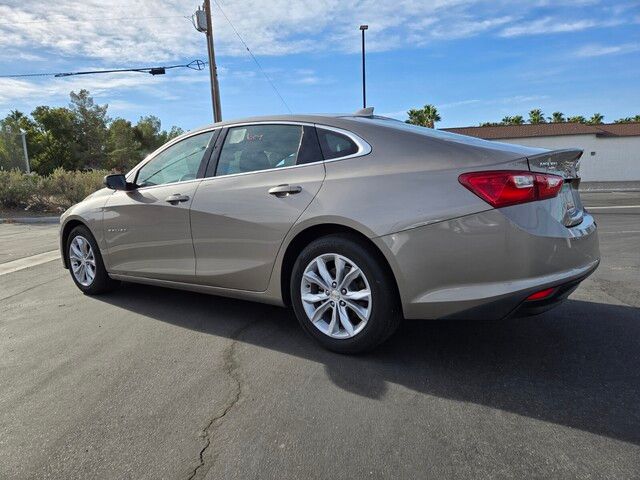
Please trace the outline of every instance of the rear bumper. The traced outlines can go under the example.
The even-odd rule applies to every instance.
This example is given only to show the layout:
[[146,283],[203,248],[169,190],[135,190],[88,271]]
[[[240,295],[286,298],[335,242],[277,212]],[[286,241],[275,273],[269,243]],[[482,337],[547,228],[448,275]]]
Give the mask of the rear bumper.
[[[596,226],[592,217],[586,213],[581,224],[573,228],[551,225],[542,208],[537,217],[529,211],[526,218],[510,206],[512,211],[492,210],[380,237],[375,240],[387,257],[396,277],[400,294],[405,318],[416,319],[457,318],[501,318],[511,315],[523,315],[537,313],[562,301],[585,278],[597,268],[600,258]],[[536,305],[523,303],[530,294],[549,287],[558,287],[553,297]]]
[[[586,271],[576,276],[570,275],[557,281],[541,283],[534,288],[529,288],[508,294],[497,299],[493,299],[476,307],[466,310],[460,311],[446,317],[453,319],[497,319],[510,317],[515,318],[531,316],[543,313],[561,304],[579,285],[585,279],[597,269],[598,262],[591,266]],[[527,300],[529,296],[546,288],[553,288],[553,293],[541,300]]]

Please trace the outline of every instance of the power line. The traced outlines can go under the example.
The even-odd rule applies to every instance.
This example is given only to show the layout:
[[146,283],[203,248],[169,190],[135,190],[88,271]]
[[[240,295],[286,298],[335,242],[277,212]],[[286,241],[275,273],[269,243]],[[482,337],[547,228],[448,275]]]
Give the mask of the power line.
[[251,51],[249,47],[240,34],[234,25],[224,11],[220,5],[217,0],[213,0],[216,5],[220,11],[231,27],[234,32],[246,49],[251,57],[254,61],[262,73],[284,105],[290,114],[292,112],[288,105],[269,76],[268,76],[255,56]]
[[200,60],[195,60],[187,64],[171,65],[167,66],[153,67],[129,68],[101,70],[70,72],[46,73],[11,74],[9,75],[0,75],[0,78],[13,78],[36,77],[50,76],[57,77],[63,77],[83,75],[112,73],[133,72],[148,73],[152,75],[161,75],[166,73],[166,70],[178,68],[187,68],[199,71],[204,69],[204,67],[207,63]]

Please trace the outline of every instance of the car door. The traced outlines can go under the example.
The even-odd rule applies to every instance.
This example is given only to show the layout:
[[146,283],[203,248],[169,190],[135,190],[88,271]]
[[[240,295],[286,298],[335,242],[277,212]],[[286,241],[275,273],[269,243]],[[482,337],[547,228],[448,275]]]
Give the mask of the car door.
[[213,135],[213,130],[188,137],[166,148],[149,160],[136,171],[134,182],[138,187],[131,191],[116,191],[110,196],[105,205],[103,225],[108,254],[109,272],[114,273],[178,281],[192,281],[195,274],[195,261],[189,221],[189,210],[200,181],[198,173],[205,153]]
[[196,258],[196,277],[198,283],[226,288],[254,291],[266,291],[277,253],[287,233],[318,192],[324,179],[325,170],[316,132],[313,126],[265,123],[230,127],[221,136],[213,158],[191,206],[192,233]]

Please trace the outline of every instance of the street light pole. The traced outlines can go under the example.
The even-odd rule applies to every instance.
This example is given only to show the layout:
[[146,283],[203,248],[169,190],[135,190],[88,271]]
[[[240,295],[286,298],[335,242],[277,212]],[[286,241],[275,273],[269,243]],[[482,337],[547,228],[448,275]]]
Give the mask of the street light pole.
[[198,9],[194,15],[194,25],[197,30],[206,34],[207,39],[208,59],[210,74],[210,84],[214,122],[218,122],[222,121],[220,97],[214,46],[212,21],[210,0],[204,0],[203,9]]
[[21,129],[20,133],[22,140],[23,151],[25,160],[26,169],[26,173],[30,173],[30,167],[28,153],[26,139],[26,131]]
[[363,104],[363,108],[366,108],[366,82],[365,59],[365,32],[368,28],[368,25],[360,25],[360,29],[362,33],[362,86]]

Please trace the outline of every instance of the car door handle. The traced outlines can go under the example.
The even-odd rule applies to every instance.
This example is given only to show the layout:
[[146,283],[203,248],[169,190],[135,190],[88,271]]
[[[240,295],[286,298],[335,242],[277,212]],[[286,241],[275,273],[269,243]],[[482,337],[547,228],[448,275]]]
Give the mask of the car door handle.
[[292,194],[296,194],[302,192],[302,186],[292,186],[287,184],[283,184],[270,188],[268,191],[269,194],[274,195],[278,197],[283,197]]
[[179,203],[188,201],[189,200],[189,196],[180,194],[174,194],[169,196],[164,200],[167,202],[171,204],[176,205]]

